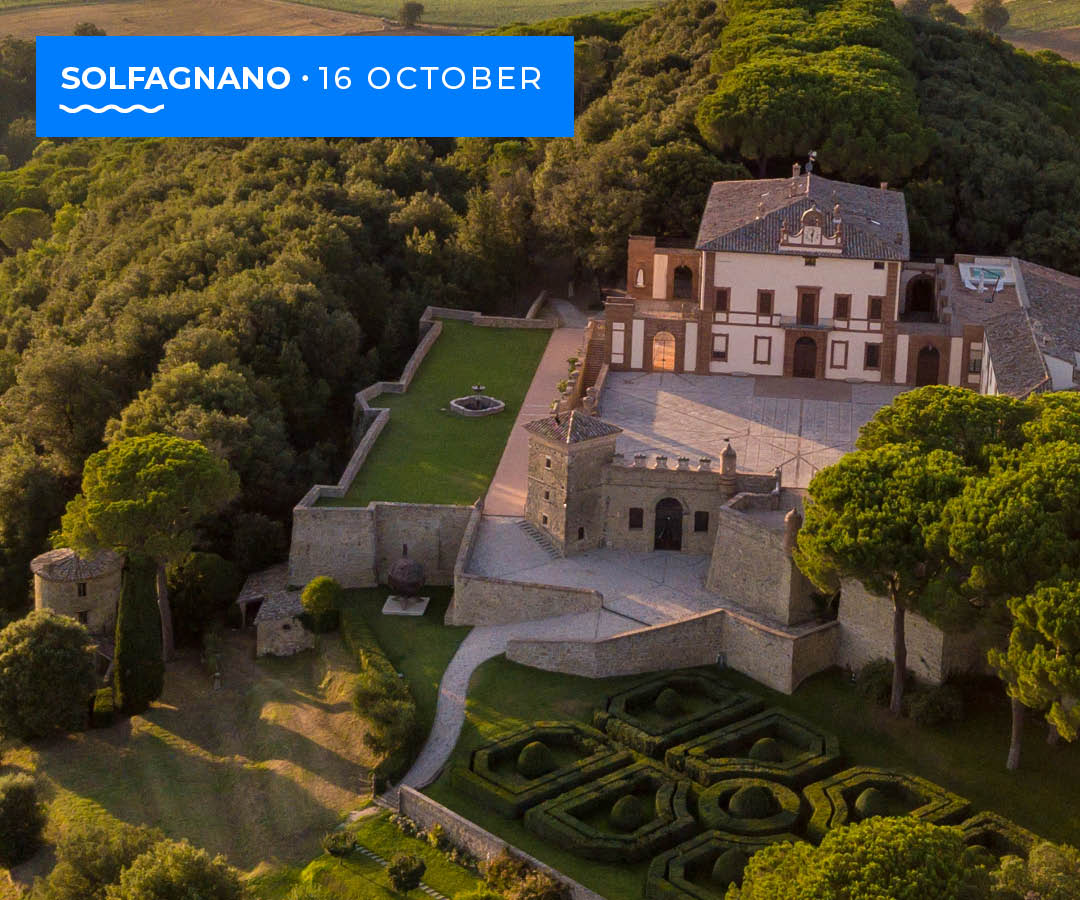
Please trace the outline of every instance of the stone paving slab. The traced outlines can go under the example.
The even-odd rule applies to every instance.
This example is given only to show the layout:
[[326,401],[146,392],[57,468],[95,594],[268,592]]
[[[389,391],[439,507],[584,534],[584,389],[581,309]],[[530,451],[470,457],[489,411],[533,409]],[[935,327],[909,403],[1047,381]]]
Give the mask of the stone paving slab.
[[718,458],[728,438],[738,454],[738,468],[743,471],[769,472],[780,466],[785,487],[806,487],[814,474],[852,450],[860,427],[905,388],[900,386],[757,377],[683,375],[672,373],[610,373],[601,402],[603,419],[624,428],[616,447],[629,461],[635,454]]

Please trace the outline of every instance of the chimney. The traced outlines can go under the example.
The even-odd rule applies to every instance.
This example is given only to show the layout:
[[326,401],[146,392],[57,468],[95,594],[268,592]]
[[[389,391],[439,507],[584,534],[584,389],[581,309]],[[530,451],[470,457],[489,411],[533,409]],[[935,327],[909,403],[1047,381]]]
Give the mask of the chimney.
[[885,192],[888,188],[888,182],[886,181],[881,181],[880,184],[880,189]]
[[801,167],[799,163],[795,162],[792,167],[792,178],[798,178],[801,173]]

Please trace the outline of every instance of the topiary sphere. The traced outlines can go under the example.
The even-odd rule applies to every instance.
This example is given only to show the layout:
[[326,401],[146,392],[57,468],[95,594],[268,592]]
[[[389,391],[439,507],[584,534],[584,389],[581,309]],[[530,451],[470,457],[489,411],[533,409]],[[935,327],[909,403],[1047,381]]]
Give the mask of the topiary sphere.
[[746,819],[760,819],[767,818],[775,813],[776,803],[771,791],[761,785],[750,785],[738,789],[731,797],[728,804],[729,812],[736,817]]
[[619,799],[612,808],[610,818],[612,825],[617,829],[624,832],[633,832],[643,825],[646,820],[645,808],[641,800],[633,795],[626,795]]
[[655,708],[664,716],[668,718],[672,718],[678,715],[682,712],[682,702],[678,693],[673,688],[664,688],[657,697],[655,701]]
[[525,745],[520,752],[517,761],[517,767],[520,774],[527,778],[537,778],[555,769],[554,761],[548,747],[542,741],[534,741]]
[[757,761],[764,762],[779,763],[783,761],[783,753],[780,743],[771,737],[763,737],[756,741],[751,748],[748,755],[750,759]]
[[711,872],[711,879],[720,886],[726,886],[730,884],[741,885],[743,873],[748,861],[748,856],[736,848],[730,848],[721,853],[716,859]]
[[862,791],[856,800],[855,808],[860,819],[866,819],[877,816],[885,816],[889,815],[887,796],[877,788],[871,787]]

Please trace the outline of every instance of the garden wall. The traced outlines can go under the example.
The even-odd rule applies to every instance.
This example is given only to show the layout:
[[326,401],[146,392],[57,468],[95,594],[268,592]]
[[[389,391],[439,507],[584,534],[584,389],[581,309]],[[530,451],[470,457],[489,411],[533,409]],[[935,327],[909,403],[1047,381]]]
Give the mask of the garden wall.
[[507,851],[537,869],[547,873],[568,885],[573,900],[605,900],[602,896],[568,878],[560,872],[524,853],[500,838],[415,790],[402,785],[399,790],[399,813],[416,822],[424,831],[440,825],[447,837],[454,845],[467,851],[481,860],[490,860]]

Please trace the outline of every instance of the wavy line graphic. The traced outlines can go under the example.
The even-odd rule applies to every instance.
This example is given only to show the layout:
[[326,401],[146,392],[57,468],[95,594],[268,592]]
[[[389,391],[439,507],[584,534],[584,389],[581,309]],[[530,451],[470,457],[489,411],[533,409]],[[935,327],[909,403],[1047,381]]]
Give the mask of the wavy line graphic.
[[121,107],[115,104],[111,104],[101,107],[97,107],[87,104],[83,104],[73,108],[60,104],[59,109],[67,113],[72,114],[78,113],[84,111],[88,111],[99,114],[109,111],[113,111],[124,114],[128,114],[134,111],[139,111],[150,114],[156,113],[164,109],[164,104],[151,108],[145,106],[140,104],[134,104],[128,107]]

